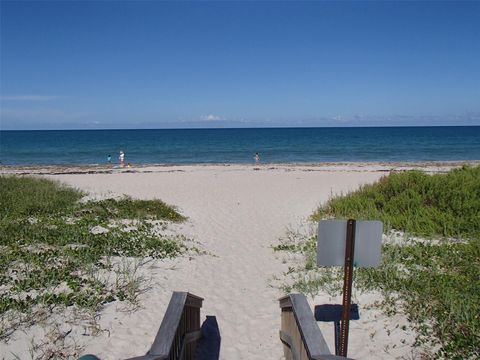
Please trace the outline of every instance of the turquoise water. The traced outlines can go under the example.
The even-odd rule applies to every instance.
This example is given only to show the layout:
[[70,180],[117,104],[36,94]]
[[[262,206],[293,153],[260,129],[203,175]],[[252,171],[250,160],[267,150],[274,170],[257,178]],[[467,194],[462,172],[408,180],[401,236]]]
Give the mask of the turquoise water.
[[288,128],[234,129],[102,130],[5,131],[0,131],[0,162],[5,165],[48,164],[99,164],[106,163],[108,154],[112,154],[112,162],[117,162],[119,149],[126,153],[126,161],[135,164],[161,163],[174,164],[213,163],[252,163],[255,152],[259,152],[262,163],[287,163],[383,161],[474,160],[480,160],[480,125],[467,127],[388,127],[366,128]]

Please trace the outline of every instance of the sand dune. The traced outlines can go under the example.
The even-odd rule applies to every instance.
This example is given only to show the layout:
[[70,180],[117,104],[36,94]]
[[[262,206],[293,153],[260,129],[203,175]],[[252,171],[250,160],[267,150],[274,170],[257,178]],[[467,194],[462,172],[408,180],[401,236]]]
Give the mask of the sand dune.
[[[285,233],[288,227],[299,227],[319,204],[333,195],[347,192],[378,179],[387,173],[382,166],[350,169],[346,167],[319,170],[307,166],[269,167],[265,166],[255,169],[251,166],[230,166],[187,166],[154,168],[150,171],[122,172],[107,174],[68,174],[47,176],[85,190],[97,197],[126,194],[141,199],[159,198],[178,207],[181,212],[189,218],[180,230],[201,244],[208,254],[150,263],[142,270],[151,278],[152,289],[140,296],[142,308],[134,312],[119,312],[115,303],[107,305],[98,321],[103,331],[97,337],[80,337],[77,342],[85,346],[85,352],[94,353],[104,359],[118,359],[144,354],[151,345],[173,290],[187,291],[205,298],[201,316],[209,314],[217,317],[222,338],[221,359],[281,359],[283,355],[278,335],[280,324],[280,313],[277,299],[284,294],[272,285],[272,277],[281,276],[288,266],[271,248]],[[362,312],[362,320],[352,325],[349,352],[352,357],[376,359],[412,357],[412,342],[415,335],[393,330],[405,319],[388,319],[377,310]],[[333,326],[325,323],[322,328],[333,351]],[[378,298],[378,294],[366,294],[359,299],[366,304]],[[332,302],[327,296],[320,295],[314,302]],[[387,336],[385,328],[391,328],[391,335]]]

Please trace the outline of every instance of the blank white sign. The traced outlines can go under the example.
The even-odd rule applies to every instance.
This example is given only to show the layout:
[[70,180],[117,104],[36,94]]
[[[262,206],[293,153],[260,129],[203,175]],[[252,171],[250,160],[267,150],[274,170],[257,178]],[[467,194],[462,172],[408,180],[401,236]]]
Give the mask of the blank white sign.
[[[345,259],[347,220],[320,220],[317,235],[317,265],[322,266],[344,266]],[[375,267],[379,265],[380,261],[381,240],[383,231],[383,223],[380,221],[356,221],[354,255],[354,265],[360,267]]]

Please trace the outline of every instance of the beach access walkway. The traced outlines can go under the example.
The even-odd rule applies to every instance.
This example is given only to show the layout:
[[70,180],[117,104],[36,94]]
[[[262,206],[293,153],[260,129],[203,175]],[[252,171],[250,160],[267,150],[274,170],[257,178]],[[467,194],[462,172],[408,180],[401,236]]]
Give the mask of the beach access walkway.
[[51,177],[96,194],[126,194],[136,198],[150,199],[157,198],[174,205],[189,218],[181,230],[199,243],[208,254],[157,262],[149,265],[148,274],[152,280],[152,288],[141,296],[141,308],[133,313],[122,313],[113,305],[106,307],[99,321],[109,332],[90,341],[86,350],[104,359],[124,358],[145,354],[150,347],[167,308],[173,290],[187,291],[205,298],[202,309],[203,315],[216,315],[222,338],[220,359],[282,359],[283,352],[279,336],[280,320],[278,299],[285,294],[278,288],[271,286],[273,277],[280,277],[289,267],[272,248],[289,228],[293,229],[305,220],[322,201],[326,201],[330,196],[355,189],[361,184],[370,183],[380,178],[386,172],[370,171],[349,172],[289,167],[264,167],[255,171],[252,166],[235,165],[231,166],[194,166],[162,167],[136,173],[55,175]]

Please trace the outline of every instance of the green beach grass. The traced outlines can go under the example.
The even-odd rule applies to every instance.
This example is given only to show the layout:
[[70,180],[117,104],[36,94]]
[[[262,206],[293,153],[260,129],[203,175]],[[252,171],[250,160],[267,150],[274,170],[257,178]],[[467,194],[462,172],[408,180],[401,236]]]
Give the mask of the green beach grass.
[[[399,244],[385,244],[382,248],[382,262],[380,267],[373,269],[356,269],[354,286],[361,290],[379,290],[384,296],[383,309],[390,314],[400,309],[405,312],[418,334],[417,343],[435,345],[435,351],[426,357],[456,359],[472,359],[480,357],[480,167],[465,166],[444,174],[428,175],[419,171],[412,171],[390,174],[374,184],[364,186],[357,191],[331,199],[312,215],[311,220],[315,222],[324,218],[331,218],[368,220],[378,219],[384,222],[386,233],[390,230],[399,230],[410,236],[418,237]],[[291,236],[291,241],[285,241],[274,249],[298,252],[305,255],[306,262],[302,268],[290,269],[290,274],[297,274],[293,283],[285,288],[286,291],[296,290],[314,295],[320,291],[336,294],[341,293],[342,271],[337,268],[317,268],[315,264],[316,241],[315,237],[296,238]],[[309,272],[308,278],[298,274]]]
[[[79,201],[85,194],[80,191],[47,179],[28,177],[0,176],[0,315],[3,325],[0,329],[0,340],[10,332],[4,321],[7,314],[29,314],[38,306],[49,307],[59,305],[68,306],[72,305],[95,312],[105,303],[117,300],[125,300],[134,302],[140,289],[140,278],[123,273],[117,268],[115,258],[159,258],[174,257],[187,250],[183,236],[160,237],[155,230],[155,224],[162,222],[180,222],[185,219],[175,208],[157,200],[136,200],[126,197],[116,200],[91,201],[84,203]],[[119,275],[112,278],[106,275],[112,273]]]

